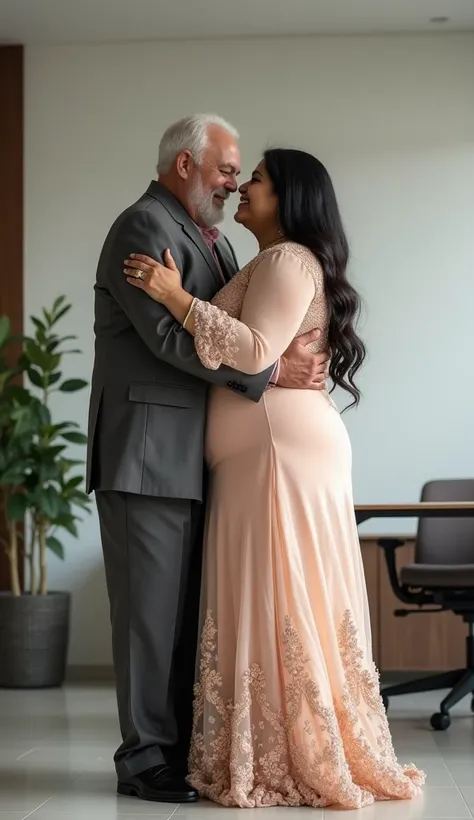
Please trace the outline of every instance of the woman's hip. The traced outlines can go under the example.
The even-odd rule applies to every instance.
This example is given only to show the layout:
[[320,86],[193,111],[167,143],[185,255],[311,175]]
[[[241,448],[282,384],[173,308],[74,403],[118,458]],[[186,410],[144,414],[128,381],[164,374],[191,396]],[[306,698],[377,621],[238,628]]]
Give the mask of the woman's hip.
[[297,454],[307,457],[346,464],[351,461],[351,450],[347,431],[338,411],[327,394],[319,391],[287,390],[279,387],[266,392],[258,404],[224,389],[214,388],[211,392],[208,410],[206,436],[206,458],[211,470],[224,461],[243,458],[247,454],[259,455],[273,450],[280,459],[292,458]]

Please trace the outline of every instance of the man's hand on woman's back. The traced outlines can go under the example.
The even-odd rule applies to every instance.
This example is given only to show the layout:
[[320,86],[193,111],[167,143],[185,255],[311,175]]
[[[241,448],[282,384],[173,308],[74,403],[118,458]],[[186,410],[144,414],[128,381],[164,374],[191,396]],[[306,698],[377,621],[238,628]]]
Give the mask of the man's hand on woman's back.
[[281,358],[279,365],[278,386],[291,389],[310,389],[321,390],[326,389],[326,381],[328,374],[330,355],[328,351],[313,353],[308,349],[309,345],[317,341],[321,334],[321,330],[315,329],[304,334],[294,340]]

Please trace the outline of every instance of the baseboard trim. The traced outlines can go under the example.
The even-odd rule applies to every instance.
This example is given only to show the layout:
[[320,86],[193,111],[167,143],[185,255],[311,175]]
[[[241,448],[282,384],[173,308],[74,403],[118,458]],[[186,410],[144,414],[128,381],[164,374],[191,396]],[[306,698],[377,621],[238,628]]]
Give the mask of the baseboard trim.
[[[114,683],[114,672],[112,666],[104,665],[72,665],[67,668],[66,679],[67,683]],[[429,676],[437,673],[431,670],[418,672],[414,671],[390,671],[381,673],[381,684],[385,686],[401,683],[419,677]]]
[[440,671],[432,670],[410,671],[402,670],[404,671],[390,670],[392,671],[380,672],[380,679],[382,686],[390,686],[408,682],[417,679],[428,678],[434,675],[441,674],[447,670],[438,670]]
[[71,683],[114,683],[114,672],[112,666],[104,665],[71,665],[67,667],[66,676],[66,682]]

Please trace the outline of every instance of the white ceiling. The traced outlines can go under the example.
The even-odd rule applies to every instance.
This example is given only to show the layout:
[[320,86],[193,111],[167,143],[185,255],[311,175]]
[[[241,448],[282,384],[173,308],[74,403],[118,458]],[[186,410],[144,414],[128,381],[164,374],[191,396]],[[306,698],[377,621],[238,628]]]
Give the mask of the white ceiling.
[[[474,0],[0,0],[0,43],[55,44],[81,42],[102,42],[252,36],[395,33],[474,30]],[[430,17],[447,16],[450,21],[443,25],[430,24]]]

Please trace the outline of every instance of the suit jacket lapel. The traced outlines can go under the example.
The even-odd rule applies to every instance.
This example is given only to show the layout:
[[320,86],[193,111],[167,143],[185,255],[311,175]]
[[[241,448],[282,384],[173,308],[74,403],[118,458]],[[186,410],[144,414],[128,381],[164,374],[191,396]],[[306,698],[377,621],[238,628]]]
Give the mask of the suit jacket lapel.
[[181,227],[183,231],[195,245],[202,255],[205,261],[209,267],[218,286],[220,288],[222,284],[222,278],[217,267],[216,263],[199,230],[186,211],[173,194],[156,181],[152,181],[147,191],[148,194],[161,202],[166,208],[172,217]]
[[219,260],[224,277],[227,283],[231,280],[238,270],[233,253],[226,238],[221,235],[217,241],[215,247],[216,253]]

